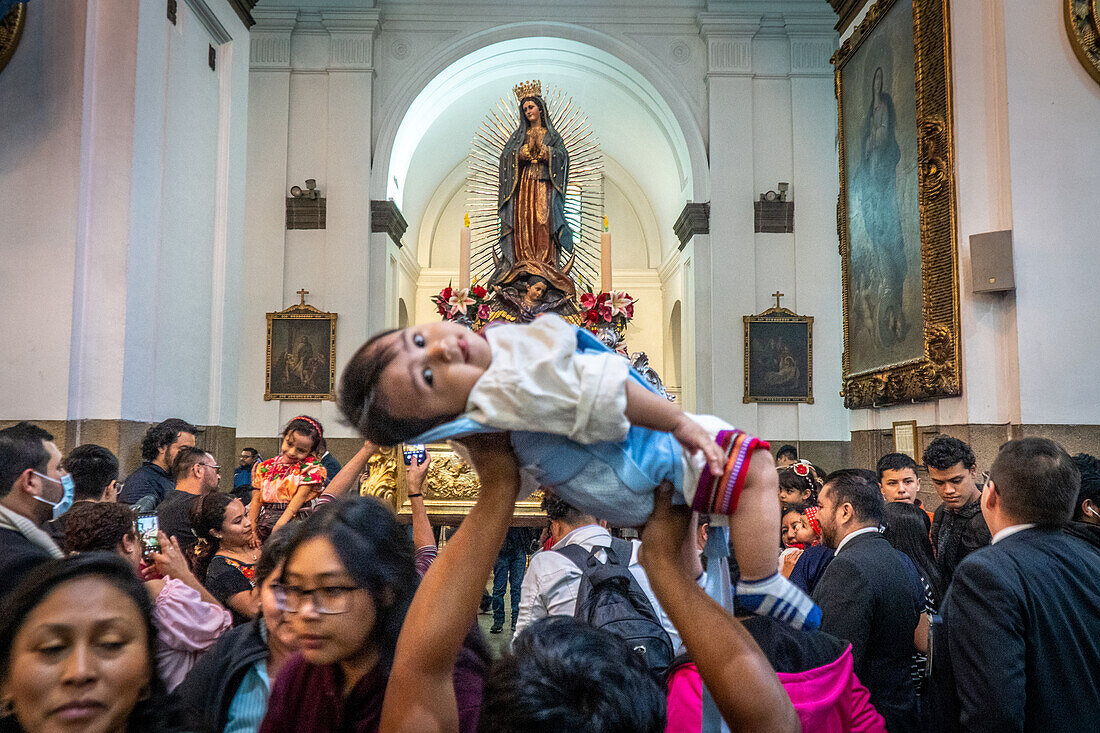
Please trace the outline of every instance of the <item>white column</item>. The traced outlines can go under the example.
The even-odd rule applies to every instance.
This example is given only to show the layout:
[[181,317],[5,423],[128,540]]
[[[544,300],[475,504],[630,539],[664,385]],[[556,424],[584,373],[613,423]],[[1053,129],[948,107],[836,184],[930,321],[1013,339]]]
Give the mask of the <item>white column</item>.
[[285,306],[280,285],[283,281],[286,236],[285,213],[290,86],[291,37],[297,17],[297,10],[263,10],[258,8],[253,12],[257,22],[251,31],[245,228],[240,318],[240,347],[238,367],[237,435],[264,436],[277,434],[279,417],[278,402],[263,401],[266,352],[266,312],[282,310]]
[[707,87],[711,181],[710,234],[694,241],[694,264],[696,379],[695,409],[700,412],[712,412],[750,431],[756,430],[756,408],[742,403],[743,356],[741,315],[754,312],[756,279],[753,239],[753,128],[752,39],[759,25],[759,15],[726,13],[701,13],[698,20],[708,53]]
[[[336,351],[337,380],[349,358],[371,333],[367,314],[372,308],[373,293],[365,286],[369,277],[371,137],[372,133],[373,47],[380,17],[377,10],[322,11],[322,21],[330,36],[330,51],[328,67],[327,152],[327,223],[323,261],[323,277],[315,285],[320,295],[318,307],[338,313]],[[355,433],[339,424],[335,402],[322,402],[319,409],[328,434],[335,437],[351,437]]]

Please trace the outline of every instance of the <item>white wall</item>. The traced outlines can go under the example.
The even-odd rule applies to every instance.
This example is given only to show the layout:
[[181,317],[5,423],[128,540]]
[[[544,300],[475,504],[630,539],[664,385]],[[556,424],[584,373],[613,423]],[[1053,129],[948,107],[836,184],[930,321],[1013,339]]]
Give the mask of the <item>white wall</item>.
[[[32,12],[23,44],[0,80],[0,126],[6,141],[0,160],[0,179],[12,190],[27,190],[24,204],[0,212],[5,258],[3,307],[16,316],[5,321],[3,338],[17,347],[4,350],[4,418],[158,420],[174,414],[200,424],[232,424],[236,395],[235,373],[222,370],[226,357],[236,362],[236,280],[240,267],[244,132],[243,101],[247,92],[247,30],[227,2],[181,1],[176,26],[166,20],[163,3],[152,0],[92,1],[52,4],[49,13]],[[207,67],[208,45],[218,47],[217,71]],[[201,22],[196,6],[208,11]]]
[[6,191],[6,204],[0,208],[0,307],[6,316],[0,320],[0,341],[5,344],[0,359],[0,418],[65,419],[67,411],[69,348],[80,179],[81,111],[83,89],[85,1],[52,2],[48,13],[34,5],[19,47],[0,78],[0,190]]

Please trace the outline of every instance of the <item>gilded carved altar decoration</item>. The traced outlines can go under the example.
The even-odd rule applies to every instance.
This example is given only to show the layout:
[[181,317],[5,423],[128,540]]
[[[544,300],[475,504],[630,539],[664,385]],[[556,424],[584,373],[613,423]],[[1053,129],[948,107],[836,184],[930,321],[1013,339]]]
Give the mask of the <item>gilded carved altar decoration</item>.
[[1072,47],[1079,60],[1094,80],[1100,83],[1100,17],[1097,0],[1062,0],[1064,8],[1064,17],[1068,36]]
[[[476,472],[446,443],[427,445],[431,460],[423,488],[426,509],[436,522],[458,521],[471,509],[481,488]],[[393,507],[399,516],[408,517],[411,510],[408,498],[406,467],[402,459],[402,448],[397,447],[379,449],[368,461],[367,469],[360,479],[360,495],[378,498]],[[538,491],[517,502],[514,516],[521,522],[538,523],[545,520],[541,508],[542,493]]]
[[1,73],[12,57],[21,39],[26,22],[27,14],[27,3],[13,3],[0,0],[0,71]]
[[860,408],[953,396],[961,393],[958,287],[956,263],[957,238],[952,129],[948,4],[943,0],[879,0],[832,58],[835,68],[835,89],[838,102],[840,191],[837,218],[842,263],[844,330],[843,374],[845,407]]

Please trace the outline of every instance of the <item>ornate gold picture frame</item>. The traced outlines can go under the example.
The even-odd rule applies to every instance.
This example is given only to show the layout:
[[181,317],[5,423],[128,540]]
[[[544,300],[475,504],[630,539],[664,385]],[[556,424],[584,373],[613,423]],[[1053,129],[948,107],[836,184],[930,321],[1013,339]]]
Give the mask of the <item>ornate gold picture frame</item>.
[[838,106],[840,191],[837,222],[842,259],[844,336],[843,373],[845,407],[860,408],[953,396],[960,394],[956,209],[953,159],[948,0],[879,0],[833,57]]
[[335,400],[335,347],[337,314],[324,312],[304,303],[304,295],[303,302],[279,312],[267,313],[267,334],[265,390],[264,400]]
[[[432,461],[423,488],[425,504],[429,517],[438,524],[458,524],[474,505],[480,488],[478,478],[474,470],[459,457],[447,443],[426,445]],[[367,472],[361,478],[360,493],[365,496],[373,496],[390,504],[401,518],[406,519],[411,515],[405,466],[400,448],[382,448],[369,459]],[[537,492],[517,503],[512,521],[517,525],[540,526],[547,520],[541,509],[542,492]]]
[[1081,63],[1094,80],[1100,83],[1100,14],[1097,0],[1062,0],[1064,8],[1064,17],[1070,44]]
[[757,315],[743,316],[744,334],[744,403],[813,403],[813,317],[797,315],[791,310],[777,306]]
[[20,3],[11,8],[0,20],[0,72],[4,69],[14,54],[19,43],[26,23],[27,13],[27,7],[25,3]]

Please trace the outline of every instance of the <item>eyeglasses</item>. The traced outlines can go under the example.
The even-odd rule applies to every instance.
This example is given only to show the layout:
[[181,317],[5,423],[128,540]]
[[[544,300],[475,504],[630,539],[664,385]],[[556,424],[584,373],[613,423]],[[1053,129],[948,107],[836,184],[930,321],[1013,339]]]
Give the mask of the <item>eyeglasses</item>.
[[221,466],[216,464],[210,464],[200,463],[201,466],[214,469],[216,472],[220,472]]
[[282,611],[290,613],[298,613],[302,608],[304,602],[308,597],[315,612],[319,614],[334,615],[348,612],[351,594],[361,589],[357,587],[339,586],[328,586],[307,590],[297,586],[276,585],[272,588],[277,608]]

